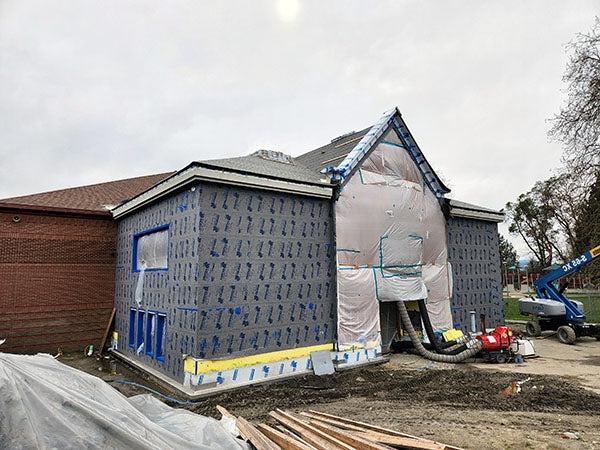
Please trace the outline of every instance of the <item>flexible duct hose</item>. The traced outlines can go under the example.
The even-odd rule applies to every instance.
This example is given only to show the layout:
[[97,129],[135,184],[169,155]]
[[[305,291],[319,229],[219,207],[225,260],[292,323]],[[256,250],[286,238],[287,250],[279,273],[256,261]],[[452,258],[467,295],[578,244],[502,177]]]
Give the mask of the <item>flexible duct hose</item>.
[[426,306],[425,300],[419,300],[418,305],[420,314],[425,330],[426,334],[436,353],[441,354],[455,355],[460,353],[463,351],[468,349],[464,341],[439,342],[436,338],[429,316]]
[[482,347],[482,343],[476,340],[466,344],[470,348],[456,355],[438,354],[425,349],[422,344],[414,329],[404,302],[400,301],[397,305],[401,320],[405,329],[406,329],[415,348],[420,355],[427,359],[438,362],[451,363],[458,363],[472,357],[480,351]]
[[429,316],[426,306],[425,300],[418,300],[418,305],[420,314],[425,330],[427,336],[436,353],[445,354],[453,354],[452,351],[455,350],[455,345],[458,342],[454,342],[449,345],[442,345],[436,338]]

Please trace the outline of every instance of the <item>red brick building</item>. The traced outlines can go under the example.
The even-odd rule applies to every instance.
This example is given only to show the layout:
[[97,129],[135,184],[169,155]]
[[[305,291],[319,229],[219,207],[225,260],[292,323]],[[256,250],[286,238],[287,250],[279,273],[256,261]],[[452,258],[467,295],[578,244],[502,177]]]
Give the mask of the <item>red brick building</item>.
[[107,325],[114,302],[116,227],[108,208],[134,196],[166,178],[172,173],[159,174],[0,200],[0,339],[7,338],[0,350],[6,352],[56,352],[59,347],[67,351],[80,349],[89,344],[99,345]]

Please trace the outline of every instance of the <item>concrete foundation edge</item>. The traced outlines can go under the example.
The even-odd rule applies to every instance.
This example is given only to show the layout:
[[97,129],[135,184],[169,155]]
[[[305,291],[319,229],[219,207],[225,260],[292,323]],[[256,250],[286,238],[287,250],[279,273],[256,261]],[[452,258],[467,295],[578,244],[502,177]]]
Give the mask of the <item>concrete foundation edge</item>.
[[[221,392],[260,383],[271,382],[313,373],[310,356],[295,360],[296,364],[292,364],[293,360],[288,360],[233,369],[226,371],[209,373],[198,375],[185,374],[184,383],[179,383],[158,371],[139,362],[114,349],[110,351],[112,355],[139,370],[149,375],[160,386],[172,392],[191,400],[200,398]],[[331,355],[336,372],[362,366],[386,362],[389,359],[381,355],[381,347],[355,349],[337,352],[332,350]]]

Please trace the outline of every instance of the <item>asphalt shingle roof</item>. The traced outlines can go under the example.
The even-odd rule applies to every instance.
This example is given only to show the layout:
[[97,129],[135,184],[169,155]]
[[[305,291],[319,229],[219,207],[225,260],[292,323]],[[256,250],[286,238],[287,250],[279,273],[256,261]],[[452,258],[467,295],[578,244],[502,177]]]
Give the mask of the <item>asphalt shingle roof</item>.
[[146,190],[170,176],[174,173],[168,172],[159,174],[151,175],[70,188],[34,194],[4,199],[0,200],[0,206],[30,206],[38,209],[49,208],[99,212],[108,212],[107,205],[116,205]]
[[362,138],[371,128],[371,126],[360,131],[349,133],[333,140],[328,144],[296,157],[296,161],[315,172],[320,172],[320,170],[330,165],[335,166],[342,162],[345,157],[358,143]]
[[238,173],[256,175],[269,178],[320,185],[329,185],[329,182],[320,175],[319,172],[307,167],[294,158],[288,157],[289,163],[268,159],[258,156],[257,152],[250,155],[240,157],[199,161],[195,164],[205,167],[215,169],[225,170]]

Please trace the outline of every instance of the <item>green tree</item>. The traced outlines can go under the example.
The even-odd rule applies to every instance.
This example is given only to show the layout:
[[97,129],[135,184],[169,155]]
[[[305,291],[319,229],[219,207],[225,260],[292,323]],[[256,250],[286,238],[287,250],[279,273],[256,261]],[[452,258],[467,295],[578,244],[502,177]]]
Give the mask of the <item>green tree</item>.
[[575,228],[583,209],[589,190],[589,181],[585,180],[565,168],[562,172],[538,184],[538,188],[544,191],[544,197],[553,212],[553,227],[555,231],[551,244],[557,256],[563,261],[574,256],[578,248],[578,236]]
[[530,259],[527,265],[527,270],[531,273],[542,272],[547,266],[542,265],[540,262],[534,259]]
[[515,202],[510,202],[506,204],[506,214],[509,224],[509,232],[513,234],[521,236],[524,241],[533,254],[535,258],[543,264],[549,265],[552,260],[552,251],[553,247],[552,242],[555,237],[553,208],[549,206],[547,189],[544,189],[542,184],[538,181],[533,189],[526,193],[519,196]]
[[499,243],[500,257],[502,266],[506,268],[516,266],[518,263],[517,258],[517,254],[512,244],[506,239],[501,235],[499,235]]
[[[575,228],[578,243],[577,248],[577,253],[582,253],[596,246],[600,245],[600,171],[598,171],[596,178],[590,189],[589,194],[582,209],[582,212],[577,221]],[[591,277],[596,285],[600,282],[600,264],[590,264],[585,270],[585,274]]]

